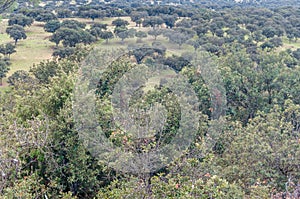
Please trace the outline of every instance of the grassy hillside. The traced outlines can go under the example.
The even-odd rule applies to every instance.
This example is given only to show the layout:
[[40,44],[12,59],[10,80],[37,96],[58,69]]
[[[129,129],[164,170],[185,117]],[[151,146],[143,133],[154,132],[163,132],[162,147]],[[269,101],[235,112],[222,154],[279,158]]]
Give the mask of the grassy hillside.
[[[10,70],[7,76],[9,76],[18,70],[29,70],[32,65],[40,62],[47,59],[51,58],[53,50],[54,44],[49,41],[48,38],[51,34],[45,32],[43,28],[43,24],[40,22],[35,22],[32,26],[25,28],[27,36],[27,40],[20,40],[17,44],[16,53],[11,55],[11,63]],[[5,32],[7,25],[7,20],[3,20],[1,23],[0,38],[0,44],[10,43],[9,42],[13,43],[13,41]],[[4,81],[5,84],[5,78]]]
[[[11,63],[10,70],[7,76],[9,76],[18,70],[29,70],[32,65],[51,58],[55,45],[48,40],[51,34],[44,31],[43,27],[44,23],[40,22],[35,22],[32,26],[25,28],[27,36],[27,40],[20,40],[17,45],[17,52],[11,55]],[[190,45],[185,44],[180,48],[175,44],[169,42],[162,36],[158,36],[156,41],[161,43],[168,48],[167,55],[175,54],[178,55],[187,50],[194,50]],[[106,49],[120,47],[126,47],[131,44],[137,44],[137,38],[131,38],[125,40],[123,45],[118,37],[110,40],[108,44],[104,42],[100,41],[94,44],[102,47]],[[76,18],[76,20],[86,23],[88,29],[93,23],[98,22],[109,24],[108,29],[112,31],[114,28],[111,23],[117,18],[114,18],[97,19],[93,21],[90,19]],[[7,20],[2,20],[0,23],[0,44],[10,43],[9,42],[13,43],[13,41],[5,32],[7,25]],[[277,50],[295,49],[300,48],[300,40],[291,42],[285,37],[283,37],[283,41],[284,45]],[[121,17],[130,22],[129,28],[134,28],[141,31],[148,32],[150,28],[148,27],[136,27],[135,23],[131,22],[130,17]],[[148,35],[148,37],[142,39],[142,44],[146,44],[151,45],[155,41],[153,37]],[[6,79],[3,80],[5,86]]]

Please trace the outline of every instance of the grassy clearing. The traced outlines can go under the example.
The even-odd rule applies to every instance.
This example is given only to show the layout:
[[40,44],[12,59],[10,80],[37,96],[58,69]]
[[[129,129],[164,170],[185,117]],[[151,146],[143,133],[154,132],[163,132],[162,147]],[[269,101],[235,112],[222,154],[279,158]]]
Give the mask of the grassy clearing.
[[[50,59],[53,51],[54,44],[49,41],[48,38],[51,34],[47,33],[43,30],[43,23],[39,22],[35,22],[32,26],[25,28],[27,36],[27,40],[20,40],[17,44],[16,50],[17,52],[11,55],[11,63],[10,70],[7,76],[9,76],[18,70],[28,70],[35,64],[39,63],[44,60]],[[13,43],[13,41],[8,35],[4,33],[7,26],[7,20],[3,20],[1,23],[1,29],[0,40],[0,44]],[[6,79],[4,79],[4,84],[5,86]]]
[[167,80],[171,78],[174,78],[176,75],[175,71],[170,69],[166,69],[168,70],[159,71],[161,72],[159,74],[148,79],[148,81],[146,83],[144,90],[144,92],[147,92],[153,89],[160,84],[161,80]]
[[289,41],[289,39],[285,36],[283,37],[282,38],[283,42],[283,46],[278,49],[281,50],[288,50],[286,49],[297,50],[295,49],[300,48],[300,42],[299,38],[297,41]]
[[[11,55],[11,64],[9,73],[7,75],[8,77],[18,70],[24,70],[28,71],[33,65],[41,62],[42,61],[50,59],[52,54],[55,47],[55,44],[49,41],[51,34],[44,31],[43,27],[44,23],[40,22],[35,22],[32,26],[24,28],[26,29],[27,39],[19,41],[16,48],[17,52]],[[193,50],[192,46],[183,45],[180,49],[178,45],[170,43],[162,36],[158,36],[156,41],[152,36],[148,36],[147,38],[143,38],[141,44],[148,44],[150,47],[154,41],[162,43],[167,49],[167,56],[174,54],[179,55],[188,50]],[[101,48],[106,49],[127,48],[128,45],[137,44],[137,38],[131,38],[125,40],[123,45],[119,38],[115,38],[110,40],[108,44],[105,43],[105,41],[100,41],[93,45]],[[112,26],[112,21],[118,18],[117,17],[113,18],[95,19],[95,20],[83,18],[69,18],[82,22],[86,23],[88,28],[94,23],[104,23],[108,24],[108,30],[114,31],[114,26]],[[13,41],[5,32],[7,25],[7,19],[0,22],[0,44],[13,43]],[[130,17],[120,17],[125,20],[126,20],[130,23],[128,28],[134,28],[139,31],[147,32],[152,28],[148,27],[136,27],[136,24],[130,20]],[[3,78],[4,85],[0,90],[4,90],[5,88],[7,78]]]

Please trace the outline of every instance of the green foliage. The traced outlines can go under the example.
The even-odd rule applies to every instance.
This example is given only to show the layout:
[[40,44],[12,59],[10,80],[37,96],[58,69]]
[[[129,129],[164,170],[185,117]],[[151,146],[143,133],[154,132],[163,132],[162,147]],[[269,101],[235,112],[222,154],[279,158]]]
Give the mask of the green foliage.
[[129,25],[129,22],[125,20],[119,18],[115,20],[112,22],[112,26],[113,25],[117,27],[125,27]]
[[15,47],[15,46],[10,43],[5,44],[1,45],[0,46],[0,53],[4,55],[5,56],[9,55],[8,56],[9,59],[10,57],[10,55],[16,52]]
[[4,77],[6,77],[7,74],[9,70],[9,65],[7,61],[0,59],[0,85],[1,87],[3,83],[2,81]]
[[[269,114],[261,113],[247,124],[244,128],[236,129],[236,137],[228,149],[224,153],[223,159],[225,164],[222,171],[224,175],[230,181],[236,181],[238,178],[242,186],[249,190],[253,185],[262,185],[266,188],[268,187],[269,194],[273,188],[280,190],[284,189],[285,185],[289,178],[295,179],[299,179],[298,165],[299,161],[299,141],[297,137],[297,129],[295,132],[295,127],[293,124],[294,119],[299,117],[299,106],[294,104],[290,101],[286,101],[284,110],[280,110],[279,106],[275,106]],[[294,115],[290,118],[290,113],[291,109]]]
[[146,38],[147,37],[147,33],[142,31],[137,31],[135,34],[136,38],[137,36],[138,38],[137,42],[142,42],[142,38]]
[[84,29],[86,26],[86,24],[82,22],[80,22],[76,20],[65,20],[61,23],[61,27],[65,28],[74,29]]
[[63,45],[66,47],[75,47],[77,43],[78,44],[80,43],[89,44],[93,43],[95,40],[94,36],[91,35],[91,34],[84,30],[80,29],[79,30],[67,28],[60,28],[51,36],[50,41],[55,42],[57,46],[62,40]]
[[59,57],[59,59],[65,58],[70,56],[75,53],[75,48],[73,47],[67,47],[60,49],[56,50],[53,52],[53,56]]
[[6,10],[11,6],[12,6],[12,4],[16,1],[14,0],[1,0],[0,3],[0,14]]
[[174,168],[170,167],[169,170],[176,169],[168,174],[160,173],[152,177],[150,177],[148,182],[129,175],[124,181],[119,180],[114,182],[106,188],[101,190],[98,194],[98,198],[119,198],[123,197],[132,198],[142,197],[161,198],[221,198],[242,198],[244,194],[240,188],[235,184],[230,184],[225,180],[215,175],[212,175],[208,173],[198,173],[195,175],[189,175],[191,170],[194,170],[200,163],[203,166],[208,163],[202,163],[193,158],[182,160],[180,165]]
[[57,20],[57,18],[53,13],[48,11],[43,11],[45,12],[39,12],[35,18],[36,21],[47,22],[53,20]]
[[[94,19],[109,16],[123,16],[128,14],[137,27],[143,25],[141,31],[131,28],[129,22],[123,18],[113,19],[114,34],[108,24],[90,22],[92,27],[85,29],[87,24],[74,20],[58,21],[52,11],[46,5],[45,9],[21,8],[19,13],[11,16],[7,33],[16,41],[27,38],[23,27],[32,24],[32,18],[45,22],[44,30],[53,33],[50,40],[58,45],[53,54],[56,58],[34,65],[29,72],[18,70],[8,78],[9,90],[0,93],[0,198],[204,198],[267,198],[281,194],[287,196],[298,191],[300,175],[299,165],[300,95],[300,50],[295,48],[300,37],[299,8],[247,8],[233,7],[222,9],[223,4],[218,3],[218,9],[204,9],[203,6],[216,7],[213,3],[201,5],[201,9],[181,6],[142,6],[131,2],[128,8],[126,2],[111,4],[107,0],[105,6],[101,5],[78,6],[78,14],[62,8],[56,9],[57,16],[65,18],[73,14]],[[97,81],[95,111],[99,123],[107,138],[119,149],[138,154],[145,154],[171,143],[180,125],[181,109],[176,95],[164,86],[168,82],[168,78],[152,78],[132,94],[129,104],[131,110],[139,110],[143,114],[133,116],[124,122],[129,123],[132,118],[146,126],[152,105],[160,104],[165,110],[165,124],[163,129],[145,138],[137,138],[130,132],[115,122],[111,100],[116,84],[139,64],[150,66],[154,64],[162,64],[174,69],[166,72],[167,76],[178,74],[185,76],[199,99],[199,128],[191,145],[176,159],[165,165],[158,171],[131,174],[113,170],[105,159],[97,159],[88,151],[75,126],[73,107],[73,94],[80,64],[89,52],[90,47],[83,47],[79,44],[89,45],[99,39],[108,41],[116,35],[123,41],[128,38],[137,37],[139,41],[147,36],[145,31],[155,39],[162,34],[172,43],[176,44],[180,47],[187,43],[196,50],[207,51],[216,63],[215,68],[220,71],[221,78],[212,73],[209,77],[202,77],[206,68],[194,69],[190,63],[189,54],[180,55],[181,50],[175,52],[172,44],[167,44],[171,49],[167,49],[161,44],[166,44],[163,36],[152,44],[153,49],[146,44],[128,46],[129,54],[113,62]],[[210,88],[208,80],[214,80],[222,78],[225,87],[227,104],[226,115],[220,118],[221,124],[213,118],[214,106],[212,98],[221,101],[218,91]],[[15,46],[9,43],[0,45],[0,52],[5,58],[0,60],[0,79],[5,78],[9,70],[8,57],[16,52]],[[140,71],[133,74],[136,80],[145,80],[146,72]],[[0,1],[0,12],[10,6],[13,1]],[[219,136],[213,138],[213,147],[207,148],[207,142],[215,132]]]
[[54,33],[55,31],[61,27],[61,25],[59,21],[57,20],[51,20],[47,22],[46,23],[44,26],[45,31],[48,32]]
[[18,40],[22,39],[26,39],[27,37],[27,36],[23,27],[19,25],[15,25],[7,27],[6,32],[10,37],[14,39],[15,43],[15,45],[17,44]]
[[13,15],[10,17],[8,22],[9,26],[11,26],[15,24],[18,25],[25,27],[26,26],[31,26],[34,20],[33,19],[33,18],[25,16],[21,14],[16,14],[18,15]]
[[32,82],[32,78],[29,75],[29,73],[23,70],[19,70],[15,72],[9,77],[8,76],[8,81],[7,81],[11,86],[15,86],[15,88],[18,84],[29,83],[31,80]]

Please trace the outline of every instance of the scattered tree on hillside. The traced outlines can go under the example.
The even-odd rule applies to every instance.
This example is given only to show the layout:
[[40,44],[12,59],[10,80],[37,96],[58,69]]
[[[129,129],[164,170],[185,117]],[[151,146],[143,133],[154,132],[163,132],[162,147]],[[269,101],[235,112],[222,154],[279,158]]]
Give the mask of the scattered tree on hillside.
[[56,43],[56,47],[62,40],[62,42],[65,47],[74,47],[79,43],[89,44],[94,42],[95,41],[95,37],[93,36],[88,32],[83,30],[76,30],[68,28],[60,28],[51,36],[50,41]]
[[97,18],[104,18],[106,16],[106,12],[105,10],[89,9],[90,10],[82,11],[80,12],[80,16],[85,18],[89,18],[93,20],[93,21]]
[[142,38],[146,38],[147,37],[147,33],[142,31],[137,31],[135,34],[135,35],[138,39],[137,38],[137,43],[142,42]]
[[8,56],[9,59],[10,57],[10,55],[16,52],[15,47],[15,45],[10,44],[12,43],[6,43],[8,44],[3,45],[5,44],[0,45],[0,53],[4,55],[5,56],[9,55]]
[[13,24],[19,25],[24,27],[27,26],[31,26],[34,21],[33,18],[25,16],[26,15],[20,14],[16,14],[11,16],[10,17],[8,22],[9,26],[15,25]]
[[57,20],[57,17],[51,12],[40,12],[36,17],[35,19],[36,21],[45,22],[53,20]]
[[155,41],[156,40],[158,36],[162,34],[164,32],[160,29],[152,29],[148,31],[148,34],[154,37]]
[[72,16],[72,11],[68,9],[58,9],[57,12],[57,17],[60,18],[68,18]]
[[52,20],[47,22],[46,23],[44,26],[44,30],[47,32],[53,33],[58,29],[62,26],[61,25],[60,21],[56,20]]
[[[97,38],[101,38],[101,35],[105,32],[106,32],[107,28],[107,24],[96,23],[94,24],[93,24],[91,28],[90,27],[89,31],[93,36]],[[104,35],[107,36],[109,35]],[[104,33],[106,34],[108,33]]]
[[76,20],[70,19],[72,20],[65,20],[61,23],[61,27],[63,28],[76,29],[84,29],[86,26],[86,24],[82,22],[80,22]]
[[121,31],[117,31],[116,34],[121,40],[122,44],[124,44],[124,40],[127,38],[133,38],[135,36],[136,32],[136,30],[132,28],[130,29],[125,29]]
[[27,36],[23,27],[19,25],[15,25],[7,27],[6,32],[10,37],[14,39],[15,43],[15,46],[19,40],[22,39],[26,39],[27,37]]
[[59,59],[62,59],[67,57],[75,53],[75,48],[73,47],[63,47],[65,48],[61,48],[54,51],[52,55],[56,57],[59,57]]
[[106,40],[106,44],[108,44],[109,39],[113,38],[114,36],[112,32],[110,31],[102,31],[99,36],[100,38]]
[[11,7],[11,5],[17,0],[0,0],[0,14],[6,10],[10,7]]
[[126,20],[124,20],[120,18],[117,18],[119,19],[114,19],[116,20],[112,21],[112,25],[114,25],[116,27],[125,27],[129,25],[129,22]]
[[147,17],[148,16],[148,12],[144,11],[134,11],[131,13],[130,14],[131,21],[136,23],[136,27],[139,27],[137,26],[141,27],[141,26],[143,19]]
[[0,86],[4,85],[3,84],[3,78],[5,78],[9,70],[9,63],[6,61],[2,59],[0,59]]
[[178,44],[179,48],[182,48],[180,47],[195,35],[194,31],[187,29],[181,28],[177,28],[177,29],[165,31],[164,34],[169,40],[169,41],[173,43]]
[[178,17],[177,15],[162,15],[162,18],[167,27],[167,28],[171,28],[172,29],[174,27]]
[[99,23],[95,23],[90,27],[93,28],[100,28],[102,30],[107,30],[107,28],[108,24]]
[[31,82],[32,79],[27,71],[21,70],[19,70],[15,72],[10,76],[8,78],[7,83],[11,86],[17,86],[17,84],[22,84]]
[[161,17],[157,16],[150,16],[146,18],[145,18],[142,24],[144,26],[142,27],[147,27],[149,26],[153,28],[154,30],[157,26],[158,27],[164,23],[164,21]]

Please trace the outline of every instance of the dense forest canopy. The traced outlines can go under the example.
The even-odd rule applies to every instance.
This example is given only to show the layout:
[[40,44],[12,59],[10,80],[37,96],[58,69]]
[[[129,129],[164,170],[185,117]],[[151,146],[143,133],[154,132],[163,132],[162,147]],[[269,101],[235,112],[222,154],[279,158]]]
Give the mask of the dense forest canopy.
[[283,198],[300,199],[300,12],[299,1],[293,0],[284,1],[184,0],[167,0],[155,1],[133,0],[21,1],[1,0],[0,5],[1,20],[0,36],[0,198],[38,198],[42,199],[53,198],[73,199],[78,198],[209,198],[219,199],[244,198]]

